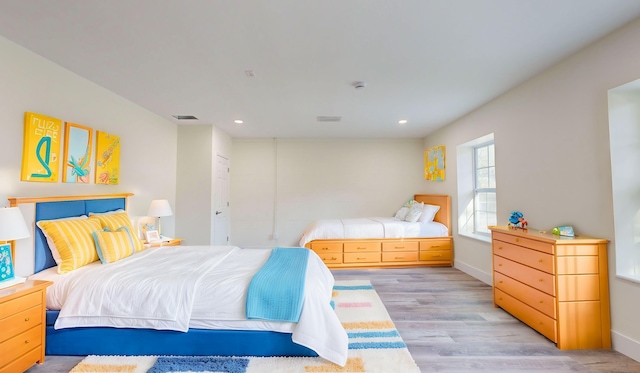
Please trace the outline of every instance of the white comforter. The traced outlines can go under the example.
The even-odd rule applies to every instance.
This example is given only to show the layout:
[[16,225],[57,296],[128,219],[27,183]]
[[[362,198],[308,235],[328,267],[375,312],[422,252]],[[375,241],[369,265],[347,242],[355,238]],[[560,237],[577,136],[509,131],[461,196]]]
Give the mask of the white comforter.
[[302,314],[298,323],[245,320],[246,290],[252,277],[267,260],[271,250],[243,249],[235,247],[180,246],[149,249],[114,263],[102,265],[97,262],[64,275],[53,273],[54,269],[44,271],[31,277],[55,281],[47,291],[47,308],[60,310],[55,329],[90,326],[145,328],[185,331],[190,328],[268,330],[292,333],[292,340],[317,352],[319,356],[340,365],[346,364],[348,342],[346,333],[330,304],[334,279],[330,272],[315,253],[310,252],[306,276],[305,292]]
[[334,219],[316,221],[309,225],[302,236],[299,244],[302,248],[310,241],[318,239],[339,239],[362,238],[400,238],[423,237],[439,237],[448,235],[448,230],[446,226],[437,222],[407,222],[391,217],[376,217],[372,218]]

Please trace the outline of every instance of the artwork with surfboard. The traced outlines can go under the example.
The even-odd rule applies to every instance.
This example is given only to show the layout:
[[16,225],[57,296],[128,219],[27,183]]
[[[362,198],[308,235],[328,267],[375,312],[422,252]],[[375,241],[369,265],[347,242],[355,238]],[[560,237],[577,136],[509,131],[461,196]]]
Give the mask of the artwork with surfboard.
[[63,178],[63,182],[70,183],[80,183],[89,184],[90,180],[90,165],[92,142],[92,137],[93,131],[91,128],[77,124],[66,122],[65,131],[65,144]]
[[25,115],[22,162],[21,173],[21,181],[48,182],[58,182],[62,121],[58,119],[44,115],[30,112],[26,112]]
[[97,135],[96,143],[95,184],[117,185],[119,182],[120,146],[120,137],[100,131],[96,131]]

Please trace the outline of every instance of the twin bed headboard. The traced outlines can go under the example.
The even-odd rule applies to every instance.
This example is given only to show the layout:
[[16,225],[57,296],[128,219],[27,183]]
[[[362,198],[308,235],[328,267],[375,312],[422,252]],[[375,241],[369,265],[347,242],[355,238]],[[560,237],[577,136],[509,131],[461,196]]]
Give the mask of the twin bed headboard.
[[36,227],[35,223],[41,220],[57,219],[87,215],[91,212],[99,213],[121,209],[126,210],[127,204],[127,198],[134,194],[129,193],[119,194],[76,196],[25,198],[9,198],[10,207],[19,207],[31,232],[31,238],[16,242],[15,259],[17,273],[22,276],[33,274],[56,265],[44,236],[40,229]]

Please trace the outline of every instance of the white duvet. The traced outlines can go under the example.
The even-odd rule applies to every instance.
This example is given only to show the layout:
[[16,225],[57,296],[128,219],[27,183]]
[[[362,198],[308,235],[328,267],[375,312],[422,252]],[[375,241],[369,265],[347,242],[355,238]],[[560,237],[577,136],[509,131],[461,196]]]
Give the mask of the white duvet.
[[309,225],[303,234],[300,240],[299,244],[302,248],[310,241],[318,239],[341,239],[364,238],[403,238],[426,237],[435,237],[448,236],[448,230],[446,226],[437,222],[407,222],[391,217],[375,217],[373,218],[333,219],[316,221]]
[[310,252],[306,276],[305,292],[301,317],[298,323],[249,320],[245,317],[246,291],[252,277],[269,257],[271,250],[252,249],[224,246],[175,246],[149,249],[111,264],[103,265],[97,262],[63,275],[56,274],[53,267],[30,278],[52,280],[55,284],[47,289],[47,309],[60,310],[55,329],[94,326],[144,328],[185,331],[189,328],[257,330],[267,330],[292,333],[292,340],[315,351],[319,356],[342,366],[346,363],[348,342],[346,333],[330,304],[334,277],[315,253]]

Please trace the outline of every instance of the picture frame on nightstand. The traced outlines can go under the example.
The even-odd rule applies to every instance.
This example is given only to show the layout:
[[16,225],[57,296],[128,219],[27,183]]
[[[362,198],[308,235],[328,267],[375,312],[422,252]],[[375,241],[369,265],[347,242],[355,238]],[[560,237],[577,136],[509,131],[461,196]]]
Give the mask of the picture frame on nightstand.
[[160,239],[159,232],[156,230],[149,230],[145,232],[145,237],[147,242],[151,243],[160,241]]
[[16,276],[15,273],[14,266],[11,253],[11,244],[0,244],[0,289],[22,283],[26,280],[25,278]]

